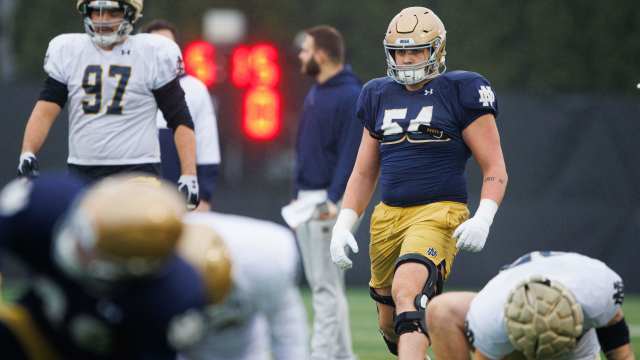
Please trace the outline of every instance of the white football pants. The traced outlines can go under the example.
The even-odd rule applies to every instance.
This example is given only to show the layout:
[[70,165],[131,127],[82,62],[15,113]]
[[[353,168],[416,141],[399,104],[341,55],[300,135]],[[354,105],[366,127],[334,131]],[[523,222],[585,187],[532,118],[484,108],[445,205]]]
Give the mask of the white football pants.
[[313,219],[301,225],[296,229],[296,233],[303,261],[305,275],[311,289],[313,310],[314,314],[313,329],[311,340],[311,360],[350,360],[354,359],[352,348],[348,307],[345,291],[344,274],[331,260],[330,251],[330,245],[332,229],[336,219],[324,221]]

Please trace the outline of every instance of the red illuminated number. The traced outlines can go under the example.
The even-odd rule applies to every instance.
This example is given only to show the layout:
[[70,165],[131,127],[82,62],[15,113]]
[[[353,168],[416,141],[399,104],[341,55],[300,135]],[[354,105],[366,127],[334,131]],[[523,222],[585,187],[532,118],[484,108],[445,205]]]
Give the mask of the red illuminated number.
[[262,86],[251,88],[245,96],[244,105],[244,113],[243,130],[248,137],[257,140],[272,140],[280,133],[280,94],[275,90],[271,88]]
[[278,83],[280,79],[280,70],[277,62],[278,58],[277,50],[273,46],[266,44],[255,45],[252,50],[250,60],[255,76],[254,84],[258,86],[275,87]]
[[233,51],[232,58],[232,75],[231,77],[233,85],[239,88],[243,88],[247,86],[251,83],[252,70],[250,64],[250,57],[251,49],[246,46],[239,46]]
[[196,41],[189,44],[184,51],[184,61],[186,73],[200,79],[207,87],[211,87],[216,82],[216,76],[215,47],[210,43],[203,41]]
[[235,49],[232,56],[232,81],[235,87],[248,88],[243,101],[243,130],[246,136],[252,139],[265,141],[272,140],[277,137],[281,129],[280,93],[277,89],[280,80],[281,72],[278,60],[278,51],[272,44],[257,44],[252,47],[242,46]]

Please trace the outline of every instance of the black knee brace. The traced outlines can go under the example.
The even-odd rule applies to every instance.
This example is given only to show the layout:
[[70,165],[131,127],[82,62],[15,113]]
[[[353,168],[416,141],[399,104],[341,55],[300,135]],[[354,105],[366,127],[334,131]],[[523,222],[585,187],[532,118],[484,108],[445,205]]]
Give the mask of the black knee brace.
[[[395,304],[393,300],[392,296],[385,295],[381,295],[375,292],[374,288],[370,287],[369,290],[370,297],[375,301],[381,304],[387,305],[395,308]],[[398,344],[389,340],[380,329],[380,333],[390,353],[397,356],[398,354]]]
[[386,345],[390,353],[397,356],[398,354],[398,344],[389,340],[384,334],[384,333],[381,332],[381,334]]
[[407,254],[400,257],[396,263],[396,268],[402,264],[408,262],[414,262],[419,263],[427,267],[429,274],[421,293],[417,295],[414,301],[415,311],[410,311],[397,314],[394,320],[394,329],[398,337],[404,333],[418,331],[428,337],[428,331],[426,323],[426,307],[429,300],[437,295],[441,293],[443,280],[439,269],[430,259],[418,254]]
[[393,307],[395,307],[395,304],[393,299],[392,296],[386,295],[381,295],[377,293],[376,293],[374,288],[370,287],[369,290],[370,297],[375,301],[379,303]]

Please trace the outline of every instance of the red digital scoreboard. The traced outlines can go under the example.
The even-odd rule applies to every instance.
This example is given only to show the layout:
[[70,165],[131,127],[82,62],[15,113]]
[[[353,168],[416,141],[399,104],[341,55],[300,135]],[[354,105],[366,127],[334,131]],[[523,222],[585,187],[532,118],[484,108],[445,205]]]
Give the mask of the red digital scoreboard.
[[243,113],[242,128],[245,135],[249,138],[254,140],[267,141],[275,139],[281,132],[281,95],[278,89],[281,73],[277,48],[271,44],[261,43],[252,46],[242,45],[235,48],[231,57],[232,61],[231,80],[234,86],[245,90],[243,101]]
[[[258,141],[269,141],[277,138],[281,130],[281,94],[278,87],[281,79],[281,69],[279,61],[278,49],[271,43],[258,43],[253,45],[243,44],[239,45],[232,51],[231,58],[230,79],[233,86],[243,91],[242,106],[242,127],[243,133],[247,138]],[[211,88],[217,81],[216,49],[211,43],[199,40],[189,43],[184,50],[185,72],[203,81],[207,87]]]

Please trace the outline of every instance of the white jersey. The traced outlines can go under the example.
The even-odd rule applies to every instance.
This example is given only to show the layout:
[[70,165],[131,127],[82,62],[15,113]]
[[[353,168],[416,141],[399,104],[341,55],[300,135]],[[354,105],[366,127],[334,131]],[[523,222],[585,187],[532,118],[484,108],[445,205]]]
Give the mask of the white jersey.
[[606,325],[614,316],[622,300],[622,279],[601,261],[574,253],[552,252],[535,252],[522,257],[497,275],[482,289],[472,301],[467,317],[469,336],[473,338],[473,346],[491,359],[501,359],[515,350],[508,338],[504,317],[504,309],[509,293],[520,283],[535,275],[539,275],[559,282],[568,288],[581,306],[584,314],[584,333],[573,352],[562,359],[594,359],[600,350],[595,329]]
[[[217,121],[215,112],[208,89],[204,83],[198,79],[189,75],[180,77],[180,84],[184,91],[187,104],[193,120],[196,139],[196,161],[198,165],[220,164],[220,151],[218,135]],[[167,128],[167,123],[161,111],[158,111],[156,119],[158,128],[163,129]]]
[[203,224],[209,226],[219,234],[227,246],[231,255],[233,288],[228,298],[220,305],[210,307],[208,311],[211,322],[203,341],[190,351],[185,354],[188,359],[227,360],[304,360],[307,356],[307,327],[305,311],[295,281],[298,259],[297,251],[292,233],[286,228],[274,223],[239,216],[214,213],[190,213],[186,218],[185,222]]
[[50,42],[45,59],[44,69],[50,77],[66,85],[68,90],[69,128],[69,152],[68,163],[79,165],[122,165],[160,162],[160,155],[156,123],[157,104],[152,91],[160,88],[176,78],[182,71],[183,67],[180,49],[174,42],[159,35],[147,34],[132,35],[108,52],[95,45],[87,34],[62,34]]

